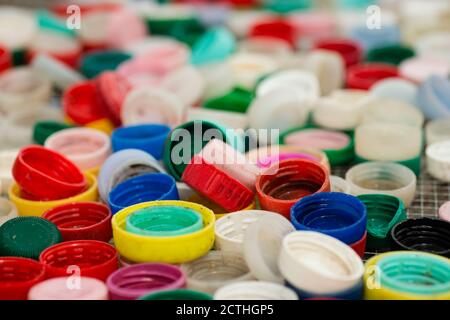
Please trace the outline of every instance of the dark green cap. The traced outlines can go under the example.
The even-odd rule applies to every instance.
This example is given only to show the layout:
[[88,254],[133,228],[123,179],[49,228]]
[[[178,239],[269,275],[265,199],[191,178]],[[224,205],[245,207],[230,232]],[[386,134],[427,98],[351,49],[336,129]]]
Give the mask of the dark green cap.
[[80,71],[88,78],[94,78],[101,73],[105,71],[111,71],[115,70],[121,63],[131,58],[130,54],[124,52],[111,50],[112,51],[98,51],[88,54],[84,56],[81,62]]
[[56,225],[45,219],[37,217],[18,217],[5,222],[0,228],[0,256],[13,256],[29,258],[38,260],[40,253],[49,247],[62,241],[61,235]]
[[367,54],[367,61],[371,62],[375,62],[386,63],[394,65],[399,65],[403,61],[414,56],[415,54],[414,50],[408,47],[401,45],[386,45],[371,49]]
[[44,145],[45,142],[48,137],[54,133],[64,129],[70,128],[74,127],[73,126],[63,123],[55,121],[47,120],[49,121],[45,120],[43,121],[39,121],[34,124],[33,133],[33,139],[37,144]]

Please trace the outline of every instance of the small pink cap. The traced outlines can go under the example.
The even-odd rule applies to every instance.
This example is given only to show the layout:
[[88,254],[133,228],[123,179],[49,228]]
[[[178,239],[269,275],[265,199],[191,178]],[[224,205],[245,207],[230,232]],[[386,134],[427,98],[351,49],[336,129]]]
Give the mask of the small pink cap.
[[450,201],[448,201],[441,206],[439,210],[439,218],[446,221],[450,222]]
[[105,284],[101,281],[93,278],[83,277],[78,277],[74,275],[69,277],[62,277],[49,279],[39,283],[31,288],[28,295],[28,300],[108,300],[108,290]]

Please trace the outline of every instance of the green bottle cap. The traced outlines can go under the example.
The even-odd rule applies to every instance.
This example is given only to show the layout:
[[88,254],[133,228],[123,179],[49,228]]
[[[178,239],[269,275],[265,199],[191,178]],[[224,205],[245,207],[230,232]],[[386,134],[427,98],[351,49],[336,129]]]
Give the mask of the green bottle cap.
[[55,121],[48,120],[42,120],[44,121],[39,121],[34,124],[33,133],[33,139],[37,144],[44,145],[46,139],[52,134],[61,130],[73,127],[73,126],[63,123]]
[[42,218],[36,217],[19,217],[6,221],[0,228],[0,256],[13,256],[38,259],[41,252],[47,248],[62,241],[61,235],[56,225]]
[[111,51],[99,51],[88,54],[83,57],[81,64],[80,71],[88,78],[93,78],[105,71],[111,71],[115,70],[121,63],[133,57],[127,53],[119,51]]
[[399,65],[403,61],[414,56],[415,54],[414,50],[408,47],[401,45],[389,45],[385,46],[382,46],[371,49],[367,54],[366,60],[370,62],[375,62],[386,63],[394,65]]
[[234,88],[232,91],[225,95],[220,97],[207,100],[204,104],[203,107],[207,109],[211,109],[229,111],[244,113],[246,112],[253,99],[253,95],[250,91],[240,88]]
[[214,122],[202,120],[194,120],[183,124],[173,129],[166,140],[164,148],[163,161],[169,173],[179,182],[182,175],[190,160],[194,155],[199,153],[203,148],[211,139],[216,138],[220,139],[228,144],[238,151],[243,152],[245,147],[242,137],[234,132],[234,130],[230,130]]
[[363,202],[367,210],[367,243],[366,245],[369,250],[376,250],[389,249],[390,245],[390,232],[396,224],[407,219],[406,210],[402,200],[399,198],[391,195],[379,194],[366,194],[357,196],[357,198]]

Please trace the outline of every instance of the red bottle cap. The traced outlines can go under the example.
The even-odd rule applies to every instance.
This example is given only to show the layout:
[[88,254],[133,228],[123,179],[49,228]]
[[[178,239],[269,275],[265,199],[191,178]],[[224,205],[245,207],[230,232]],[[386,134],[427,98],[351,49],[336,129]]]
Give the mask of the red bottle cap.
[[315,43],[315,48],[337,52],[344,60],[347,67],[354,65],[360,62],[363,55],[363,51],[360,45],[355,41],[348,39],[322,39]]
[[297,201],[306,196],[320,192],[330,192],[330,183],[327,169],[319,163],[304,159],[296,158],[282,161],[275,164],[261,174],[256,181],[256,190],[261,209],[280,213],[289,220],[290,218],[290,209]]
[[250,36],[253,37],[261,36],[277,38],[284,40],[289,43],[292,47],[296,47],[297,40],[296,29],[292,24],[287,21],[280,19],[264,19],[266,20],[261,20],[256,23],[252,25],[250,32]]
[[399,77],[398,68],[392,65],[373,63],[366,64],[358,64],[353,66],[348,69],[346,82],[348,88],[355,89],[369,90],[375,83],[386,78]]
[[67,276],[74,274],[82,276],[95,278],[105,282],[107,277],[118,268],[118,255],[116,249],[111,245],[104,242],[92,240],[75,240],[61,243],[50,247],[42,252],[39,259],[41,263],[45,265],[48,278]]
[[65,92],[62,100],[63,108],[65,115],[71,119],[71,120],[80,125],[84,125],[100,119],[108,118],[105,111],[106,107],[103,105],[103,101],[99,97],[95,84],[89,81],[78,83],[68,88]]
[[131,86],[128,81],[125,77],[117,73],[108,71],[103,73],[97,78],[96,83],[100,97],[104,102],[107,108],[110,120],[116,125],[119,126],[121,123],[121,108],[126,96],[131,89]]
[[104,204],[93,202],[76,202],[55,207],[47,211],[42,217],[55,224],[58,228],[64,241],[81,240],[96,240],[105,242],[109,242],[112,237],[112,232],[111,221],[112,215],[110,209]]
[[12,67],[12,58],[10,53],[8,49],[0,46],[0,73]]
[[350,246],[361,258],[364,257],[365,253],[366,244],[367,232],[368,231],[366,231],[363,236],[360,240],[354,243],[350,244]]
[[252,202],[254,198],[254,193],[238,181],[217,168],[213,165],[208,163],[199,155],[195,155],[187,166],[182,176],[182,180],[191,187],[229,212],[239,211],[249,206]]
[[45,200],[56,200],[70,197],[80,193],[87,188],[87,183],[83,174],[75,164],[62,155],[56,152],[41,146],[32,146],[21,149],[13,165],[12,173],[15,180],[20,187],[29,195],[34,199]]
[[0,300],[25,300],[31,287],[45,279],[45,268],[43,264],[31,259],[18,257],[0,257]]

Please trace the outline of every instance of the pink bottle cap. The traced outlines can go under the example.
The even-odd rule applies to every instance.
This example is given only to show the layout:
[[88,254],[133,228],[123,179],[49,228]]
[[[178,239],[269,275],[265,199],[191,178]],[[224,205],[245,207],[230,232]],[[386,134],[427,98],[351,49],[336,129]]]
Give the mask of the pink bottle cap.
[[450,222],[450,201],[448,201],[441,206],[439,210],[439,218],[443,220],[448,221]]
[[399,72],[401,76],[414,82],[419,83],[424,81],[432,75],[439,75],[445,77],[447,77],[450,72],[450,62],[444,60],[440,60],[435,58],[421,57],[417,57],[406,60],[400,64],[399,68]]
[[109,46],[113,48],[122,49],[133,43],[144,39],[146,35],[147,31],[145,24],[139,16],[129,9],[124,8],[119,10],[114,11],[109,18],[107,26],[107,31],[106,40]]
[[108,300],[108,290],[106,286],[102,281],[93,278],[83,277],[71,276],[69,277],[59,277],[46,280],[32,287],[28,295],[28,300]]
[[318,129],[306,129],[289,134],[285,138],[285,143],[289,145],[294,145],[301,146],[307,148],[313,148],[323,150],[337,150],[345,148],[350,142],[350,138],[345,134],[340,132],[328,130]]

